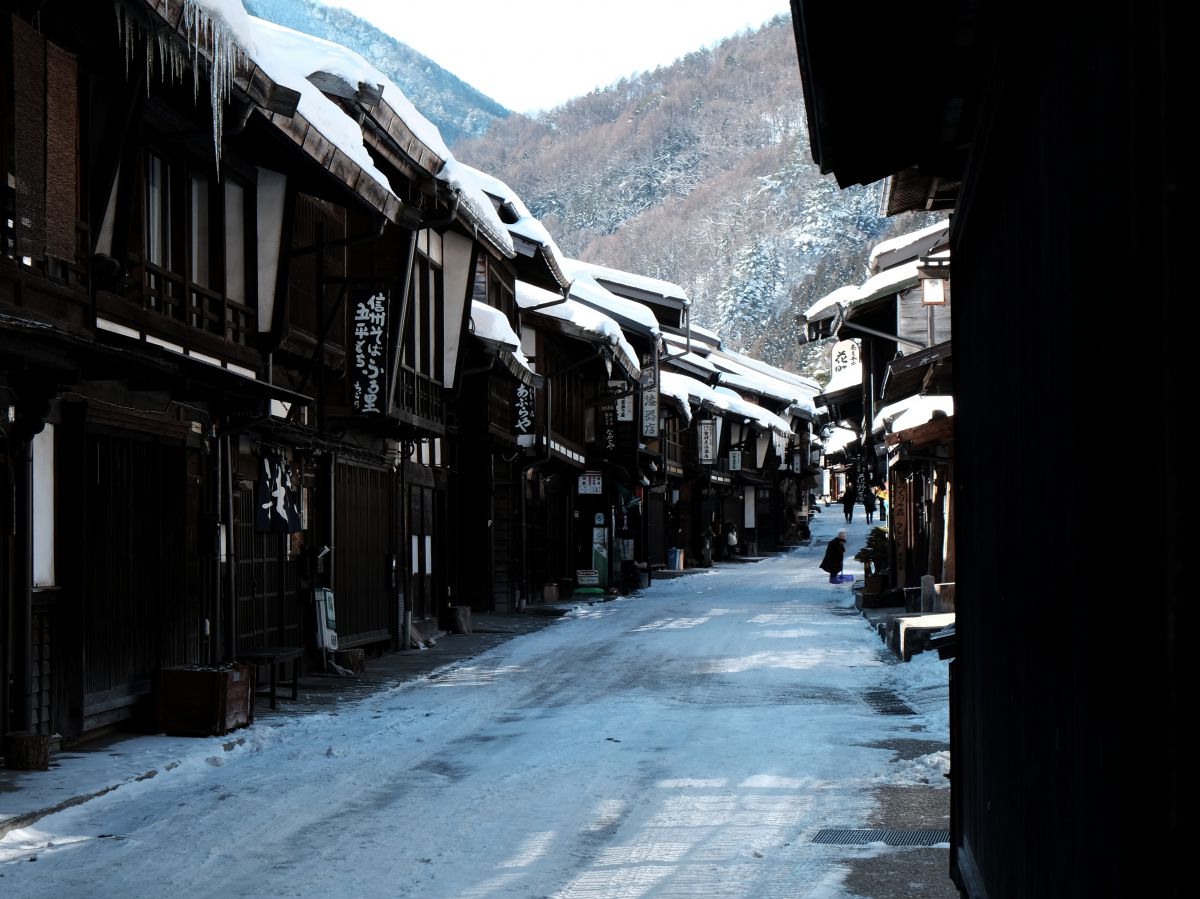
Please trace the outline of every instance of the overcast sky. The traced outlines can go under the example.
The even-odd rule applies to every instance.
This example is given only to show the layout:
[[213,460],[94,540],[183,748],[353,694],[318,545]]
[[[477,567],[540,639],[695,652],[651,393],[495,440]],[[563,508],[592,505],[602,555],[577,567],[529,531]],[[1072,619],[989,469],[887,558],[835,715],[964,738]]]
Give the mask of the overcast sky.
[[525,0],[517,5],[486,0],[438,0],[434,3],[392,2],[385,0],[324,0],[327,4],[346,8],[419,51],[511,110],[525,112],[551,108],[636,72],[648,71],[745,28],[756,28],[775,15],[790,11],[788,0],[610,0],[602,4],[562,0]]

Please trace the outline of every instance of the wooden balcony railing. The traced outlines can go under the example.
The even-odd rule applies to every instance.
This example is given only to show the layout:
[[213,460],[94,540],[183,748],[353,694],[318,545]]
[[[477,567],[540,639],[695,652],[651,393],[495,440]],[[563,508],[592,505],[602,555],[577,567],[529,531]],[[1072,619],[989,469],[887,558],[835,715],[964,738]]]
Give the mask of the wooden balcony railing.
[[194,283],[189,283],[181,276],[146,261],[144,268],[142,303],[145,310],[154,312],[231,344],[244,347],[257,330],[256,311],[217,292]]
[[398,377],[399,381],[396,402],[400,411],[430,422],[440,423],[444,422],[445,416],[444,400],[441,386],[428,376],[402,365]]

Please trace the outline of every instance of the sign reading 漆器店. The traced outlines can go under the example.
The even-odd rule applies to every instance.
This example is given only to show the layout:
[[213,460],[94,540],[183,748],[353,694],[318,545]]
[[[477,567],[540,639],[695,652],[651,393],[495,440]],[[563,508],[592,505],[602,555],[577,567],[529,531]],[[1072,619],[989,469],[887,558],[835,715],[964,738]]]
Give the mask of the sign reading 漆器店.
[[659,436],[659,425],[658,380],[657,363],[654,357],[647,355],[642,359],[641,380],[642,434],[646,437],[654,438]]
[[386,296],[382,293],[377,293],[357,303],[355,307],[352,336],[353,394],[353,406],[356,411],[365,414],[378,414],[384,412],[382,407],[386,370],[385,350],[386,342]]

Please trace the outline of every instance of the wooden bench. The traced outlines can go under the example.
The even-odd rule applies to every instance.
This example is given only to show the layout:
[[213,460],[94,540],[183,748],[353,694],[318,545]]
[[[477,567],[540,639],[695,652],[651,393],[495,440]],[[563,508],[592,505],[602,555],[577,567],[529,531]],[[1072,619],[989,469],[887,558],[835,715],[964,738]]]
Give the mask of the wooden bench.
[[[303,649],[298,647],[265,647],[241,650],[238,654],[238,660],[243,663],[256,666],[263,665],[269,666],[270,676],[266,690],[255,689],[255,697],[268,696],[270,709],[277,708],[278,689],[280,685],[291,687],[291,700],[297,700],[300,671],[303,659]],[[293,663],[290,681],[286,679],[286,669],[289,662]]]

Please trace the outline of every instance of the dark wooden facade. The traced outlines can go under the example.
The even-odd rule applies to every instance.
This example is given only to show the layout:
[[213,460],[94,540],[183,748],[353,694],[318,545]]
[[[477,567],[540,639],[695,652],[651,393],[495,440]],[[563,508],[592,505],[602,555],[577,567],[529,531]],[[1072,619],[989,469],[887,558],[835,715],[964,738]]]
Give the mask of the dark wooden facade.
[[[1179,298],[1185,295],[1183,124],[1186,120],[1182,9],[1172,4],[1095,8],[949,2],[920,10],[888,9],[863,28],[856,13],[794,0],[793,9],[815,158],[844,185],[918,169],[929,184],[931,201],[951,189],[956,399],[957,648],[951,667],[952,817],[951,874],[971,897],[1183,895],[1186,888],[1187,779],[1183,734],[1193,703],[1184,697],[1189,594],[1182,585],[1190,537],[1185,388],[1190,336],[1181,324]],[[929,47],[933,25],[961,39],[940,55],[938,84],[895,84],[886,100],[864,117],[861,102],[878,87],[838,58],[885,57],[896,46]],[[1113,408],[1132,415],[1153,489],[1130,489],[1099,444]],[[1146,360],[1132,378],[1112,380],[1105,360],[1115,349],[1110,325],[1133,318],[1146,338]],[[1113,522],[1113,502],[1135,511],[1147,530]],[[1096,248],[1116,245],[1135,265],[1107,266]],[[1130,777],[1145,752],[1154,760],[1151,777]],[[1137,609],[1128,616],[1101,611],[1099,596],[1108,607]],[[1154,822],[1160,839],[1145,839],[1145,822]]]

